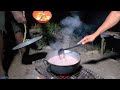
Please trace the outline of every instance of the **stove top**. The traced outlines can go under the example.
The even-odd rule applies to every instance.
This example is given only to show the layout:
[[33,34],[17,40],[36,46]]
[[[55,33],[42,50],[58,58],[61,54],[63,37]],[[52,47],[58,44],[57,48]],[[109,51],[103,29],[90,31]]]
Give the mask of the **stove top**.
[[33,62],[33,63],[35,67],[35,69],[38,73],[42,75],[47,79],[105,79],[103,78],[99,75],[88,69],[82,66],[80,66],[76,72],[72,75],[56,75],[49,70],[48,66],[44,63],[44,59],[39,60]]

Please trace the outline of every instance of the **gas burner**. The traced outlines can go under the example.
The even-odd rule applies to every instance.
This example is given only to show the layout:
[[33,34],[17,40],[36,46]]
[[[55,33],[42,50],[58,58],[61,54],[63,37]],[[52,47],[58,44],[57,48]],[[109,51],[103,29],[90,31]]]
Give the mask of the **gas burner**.
[[[78,68],[78,69],[74,74],[70,75],[57,75],[51,72],[47,65],[44,63],[44,59],[36,61],[33,62],[35,66],[35,69],[39,74],[43,75],[46,79],[105,79],[103,78],[97,74],[90,70],[86,68],[81,66],[81,67]],[[35,65],[36,64],[38,65]]]
[[50,71],[49,66],[47,68],[47,72],[52,75],[55,79],[76,79],[79,75],[82,69],[81,65],[74,73],[67,75],[59,75],[54,73]]
[[69,79],[70,77],[71,76],[67,76],[61,75],[56,77],[59,79]]

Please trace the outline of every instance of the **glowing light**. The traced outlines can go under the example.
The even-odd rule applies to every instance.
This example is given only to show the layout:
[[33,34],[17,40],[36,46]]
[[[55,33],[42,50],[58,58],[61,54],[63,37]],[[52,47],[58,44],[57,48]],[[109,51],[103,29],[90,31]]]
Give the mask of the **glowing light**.
[[35,19],[36,20],[40,23],[46,23],[51,19],[52,15],[50,11],[34,11],[33,14],[33,16]]

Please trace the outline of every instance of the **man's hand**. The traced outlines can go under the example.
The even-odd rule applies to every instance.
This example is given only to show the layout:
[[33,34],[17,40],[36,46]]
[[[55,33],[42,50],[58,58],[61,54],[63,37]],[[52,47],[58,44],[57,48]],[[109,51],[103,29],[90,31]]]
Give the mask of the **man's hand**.
[[96,37],[94,34],[90,34],[92,35],[85,36],[79,43],[86,44],[86,43],[94,41]]
[[11,11],[15,19],[18,23],[26,23],[26,19],[22,12],[20,11]]

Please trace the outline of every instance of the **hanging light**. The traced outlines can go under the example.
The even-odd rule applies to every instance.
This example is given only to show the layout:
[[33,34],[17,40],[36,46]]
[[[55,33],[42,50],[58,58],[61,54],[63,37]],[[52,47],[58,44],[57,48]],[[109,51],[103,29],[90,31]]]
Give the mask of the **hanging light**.
[[50,11],[34,11],[32,15],[37,22],[41,23],[45,23],[49,22],[49,21],[52,17],[52,15]]

